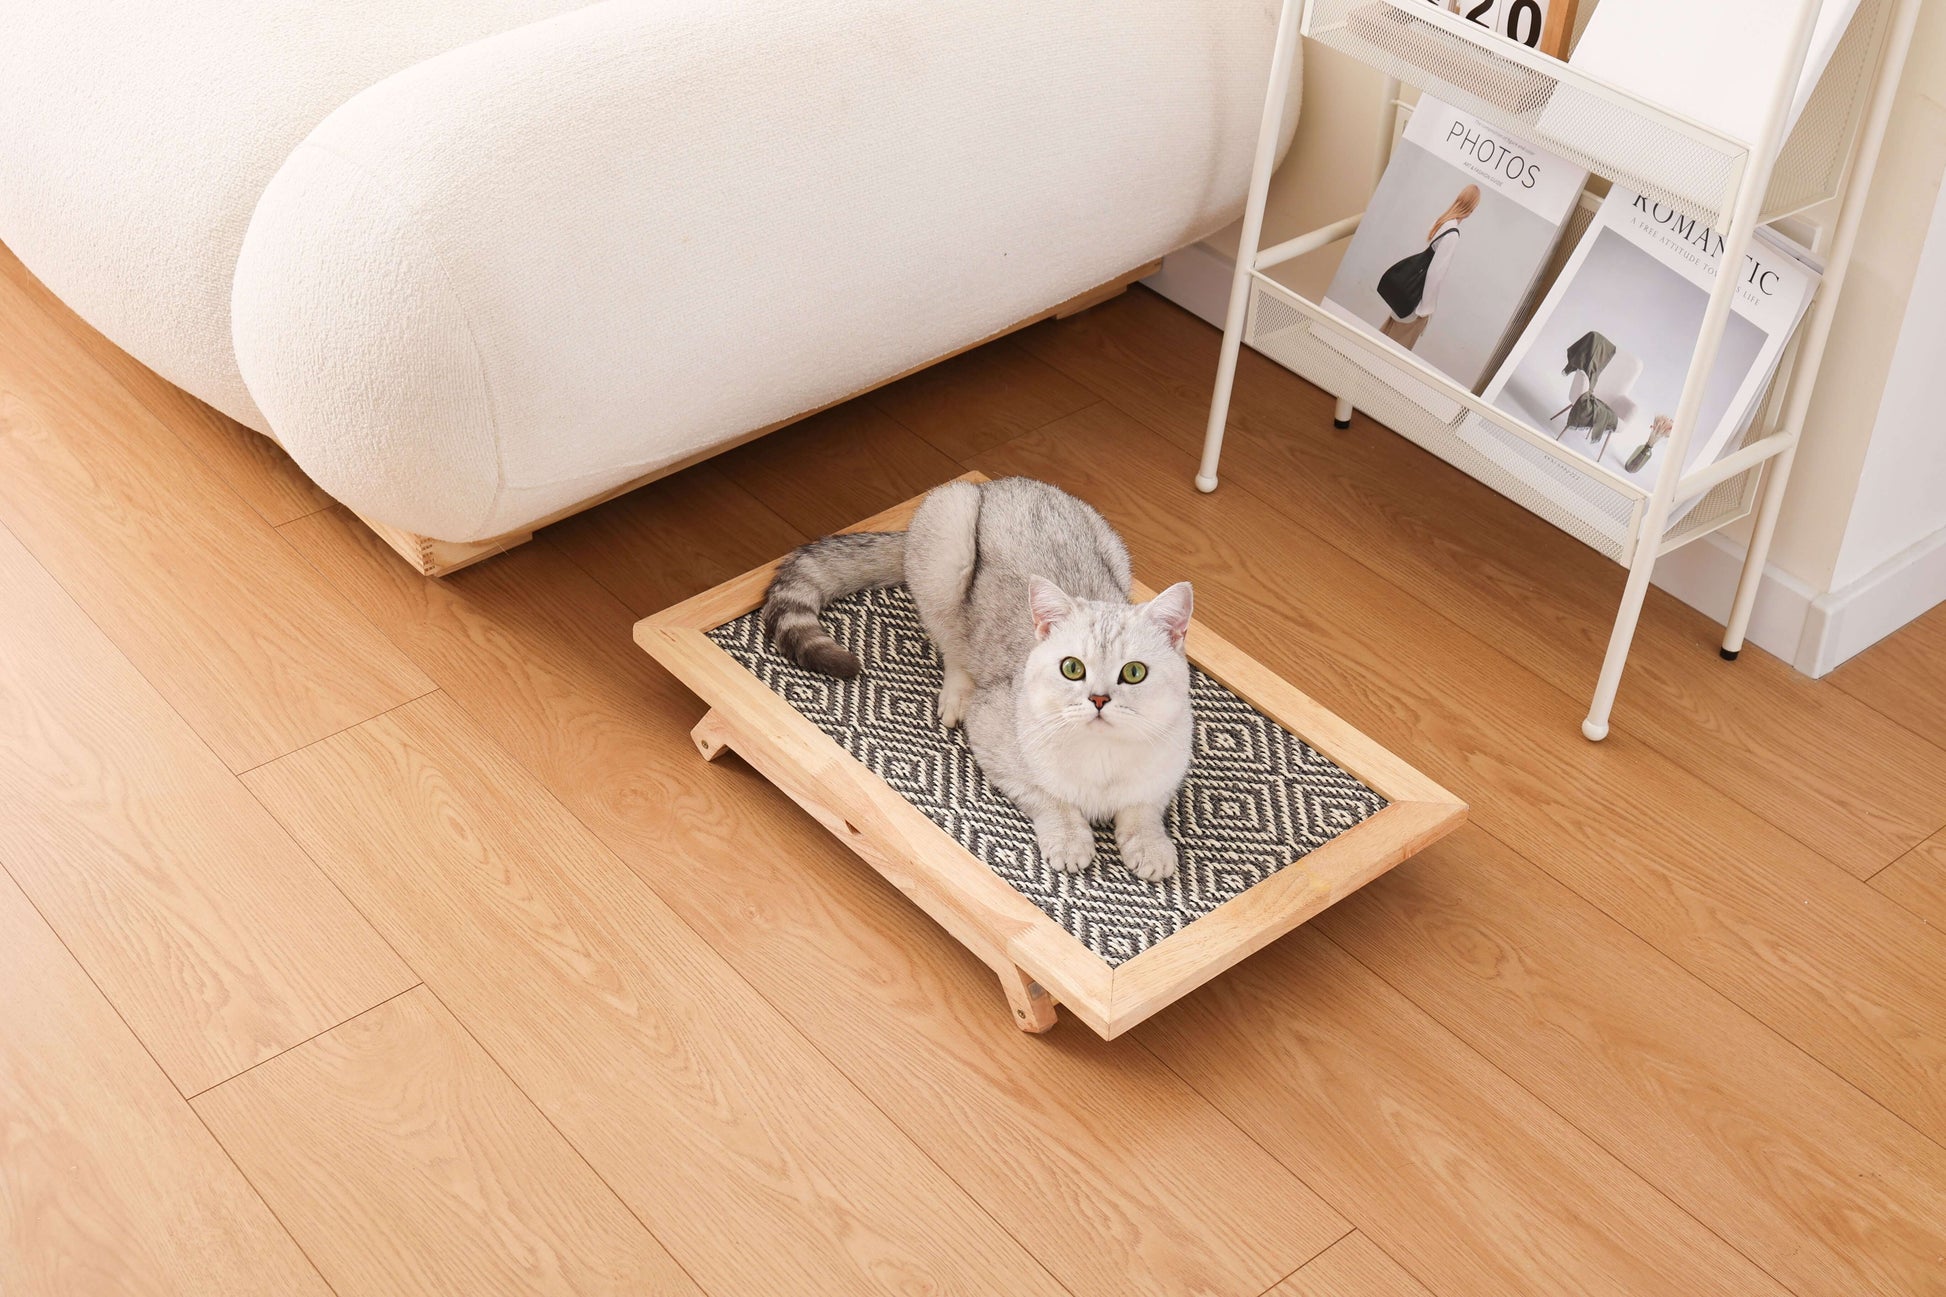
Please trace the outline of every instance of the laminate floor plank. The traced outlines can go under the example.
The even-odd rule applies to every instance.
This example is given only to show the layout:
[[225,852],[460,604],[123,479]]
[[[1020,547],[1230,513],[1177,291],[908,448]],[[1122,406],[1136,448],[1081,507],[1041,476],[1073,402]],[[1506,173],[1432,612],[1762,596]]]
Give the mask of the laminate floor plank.
[[1946,745],[1946,632],[1946,605],[1937,607],[1840,666],[1827,678],[1837,689],[1865,703],[1893,721],[1940,745]]
[[0,526],[0,785],[0,858],[183,1093],[193,1094],[374,1005],[416,980],[247,791],[4,527]]
[[701,1291],[427,989],[421,985],[194,1099],[196,1109],[338,1293],[479,1297],[484,1294],[697,1294]]
[[1315,923],[1328,937],[1801,1297],[1946,1291],[1946,1152],[1479,829],[1468,827],[1320,916]]
[[0,870],[0,1132],[4,1132],[4,1161],[0,1161],[0,1292],[27,1297],[88,1297],[109,1293],[140,1297],[260,1297],[267,1293],[329,1297],[329,1288],[8,875]]
[[923,370],[871,394],[865,399],[956,462],[1075,412],[1098,399],[1096,394],[1029,353],[1014,338],[1002,338]]
[[1140,1026],[1133,1033],[1282,1160],[1305,1176],[1391,1257],[1443,1297],[1620,1293],[1784,1294],[1786,1290],[1314,930],[1303,927]]
[[707,463],[690,468],[548,528],[546,538],[637,615],[642,617],[771,561],[808,539]]
[[329,506],[333,499],[312,482],[276,442],[215,409],[171,383],[104,337],[36,279],[10,250],[0,244],[0,278],[9,279],[28,296],[98,364],[194,452],[208,461],[245,503],[272,526]]
[[[1621,568],[1361,415],[1349,433],[1331,427],[1332,397],[1246,348],[1242,359],[1224,450],[1224,483],[1249,490],[1586,706],[1603,655],[1625,577]],[[1858,876],[1865,878],[1946,823],[1946,704],[1939,689],[1904,710],[1938,722],[1898,724],[1753,647],[1734,665],[1719,660],[1720,626],[1653,588],[1634,642],[1613,723]],[[1215,329],[1140,288],[1088,313],[1026,331],[1021,344],[1192,455],[1200,454],[1219,337]],[[1934,683],[1946,658],[1946,628],[1931,655],[1895,650],[1891,656],[1929,660]]]
[[348,517],[334,511],[291,524],[286,533],[513,753],[1075,1294],[1259,1293],[1345,1232],[1343,1219],[1150,1057],[1067,1026],[1045,1039],[1026,1038],[1013,1026],[992,974],[773,788],[736,762],[702,763],[687,738],[703,706],[630,642],[631,614],[541,541],[437,585],[410,579]]
[[1872,886],[1936,928],[1946,932],[1946,830],[1890,865],[1872,880]]
[[1097,405],[983,456],[975,464],[990,475],[1018,472],[1049,479],[1094,501],[1123,530],[1151,584],[1194,577],[1200,615],[1239,646],[1470,801],[1473,820],[1936,1140],[1946,1133],[1946,936],[1626,733],[1592,745],[1579,736],[1580,705],[1241,488],[1204,497],[1189,482],[1194,462],[1107,405]]
[[1432,1297],[1428,1290],[1361,1233],[1354,1231],[1278,1285],[1267,1297]]
[[0,276],[0,522],[4,522],[232,769],[246,769],[425,693],[431,685],[236,498],[211,467],[180,442],[7,279]]
[[804,536],[820,538],[910,498],[963,472],[962,466],[880,411],[866,398],[828,410],[715,458],[714,466]]
[[721,1293],[979,1291],[982,1276],[1003,1292],[1054,1293],[1060,1289],[1017,1245],[642,883],[442,694],[435,694],[250,773],[246,780],[402,951],[447,1006],[705,1289]]

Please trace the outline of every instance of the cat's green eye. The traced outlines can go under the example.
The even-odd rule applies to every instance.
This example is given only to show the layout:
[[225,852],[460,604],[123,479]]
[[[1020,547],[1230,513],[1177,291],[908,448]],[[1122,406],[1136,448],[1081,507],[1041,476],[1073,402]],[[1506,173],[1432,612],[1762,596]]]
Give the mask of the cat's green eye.
[[1139,683],[1146,677],[1147,671],[1146,665],[1140,662],[1129,662],[1122,667],[1119,678],[1122,683],[1133,685]]
[[1070,656],[1062,659],[1059,666],[1062,676],[1071,681],[1079,681],[1086,675],[1085,665],[1078,658]]

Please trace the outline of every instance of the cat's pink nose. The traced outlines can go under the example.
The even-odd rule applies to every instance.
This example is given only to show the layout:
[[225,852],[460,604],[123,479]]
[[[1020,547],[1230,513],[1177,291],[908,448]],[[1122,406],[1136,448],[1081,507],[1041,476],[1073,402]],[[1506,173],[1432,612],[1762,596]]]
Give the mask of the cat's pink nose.
[[1110,701],[1110,697],[1106,695],[1090,695],[1089,699],[1094,705],[1098,712]]

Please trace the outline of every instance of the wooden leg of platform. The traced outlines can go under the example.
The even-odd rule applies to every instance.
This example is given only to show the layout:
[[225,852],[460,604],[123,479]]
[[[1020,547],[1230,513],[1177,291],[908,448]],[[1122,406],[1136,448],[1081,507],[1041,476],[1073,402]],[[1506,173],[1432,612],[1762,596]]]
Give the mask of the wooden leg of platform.
[[1025,1032],[1040,1033],[1050,1029],[1057,1023],[1056,1002],[1026,971],[1013,967],[999,975],[1017,1026]]
[[719,720],[716,710],[710,709],[692,730],[691,737],[705,761],[714,761],[732,750],[729,729]]

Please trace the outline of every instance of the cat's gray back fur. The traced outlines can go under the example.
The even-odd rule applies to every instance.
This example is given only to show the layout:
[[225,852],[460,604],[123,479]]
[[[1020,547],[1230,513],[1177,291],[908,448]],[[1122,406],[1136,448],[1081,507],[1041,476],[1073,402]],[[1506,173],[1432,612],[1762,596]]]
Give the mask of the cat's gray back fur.
[[907,533],[904,558],[906,580],[928,631],[949,659],[964,663],[979,686],[997,685],[1014,677],[1035,642],[1033,624],[1027,612],[1029,576],[1051,579],[1076,598],[1126,604],[1132,580],[1127,548],[1109,523],[1090,505],[1048,484],[1025,478],[1008,478],[984,483],[955,482],[934,489],[921,504]]
[[1124,864],[1142,879],[1169,877],[1178,859],[1162,817],[1188,769],[1192,730],[1184,640],[1192,608],[1189,586],[1182,582],[1143,606],[1130,606],[1130,559],[1121,538],[1094,508],[1046,483],[1011,477],[988,483],[951,482],[927,494],[906,532],[832,536],[797,550],[780,565],[765,600],[764,622],[777,648],[803,667],[839,677],[856,674],[861,664],[823,629],[817,615],[830,600],[869,586],[904,581],[943,662],[939,717],[948,728],[961,725],[987,779],[1034,823],[1037,843],[1048,862],[1069,872],[1087,867],[1096,853],[1092,822],[1113,822]]

